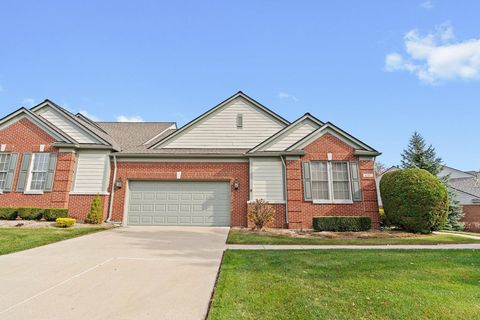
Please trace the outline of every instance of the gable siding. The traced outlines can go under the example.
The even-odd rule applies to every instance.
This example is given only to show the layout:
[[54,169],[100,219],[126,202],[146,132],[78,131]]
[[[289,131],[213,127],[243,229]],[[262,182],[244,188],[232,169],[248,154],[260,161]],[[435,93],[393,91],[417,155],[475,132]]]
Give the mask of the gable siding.
[[37,113],[51,123],[59,129],[80,143],[95,143],[99,141],[97,141],[85,133],[79,128],[66,119],[64,116],[55,111],[49,107],[44,107]]
[[[285,126],[270,116],[251,105],[242,99],[238,98],[212,114],[201,120],[190,128],[162,146],[162,148],[251,148],[263,141],[281,129]],[[237,114],[243,114],[243,128],[237,128]]]
[[262,199],[272,203],[284,202],[283,172],[282,161],[278,158],[251,158],[250,168],[251,172],[251,200]]
[[284,150],[289,147],[315,130],[319,128],[319,126],[309,120],[305,120],[299,123],[293,128],[289,130],[277,138],[262,149],[268,151],[279,151]]
[[107,191],[109,175],[110,173],[109,156],[109,152],[84,151],[80,151],[77,156],[77,160],[73,192],[76,193],[87,193],[92,194],[99,193],[103,193]]

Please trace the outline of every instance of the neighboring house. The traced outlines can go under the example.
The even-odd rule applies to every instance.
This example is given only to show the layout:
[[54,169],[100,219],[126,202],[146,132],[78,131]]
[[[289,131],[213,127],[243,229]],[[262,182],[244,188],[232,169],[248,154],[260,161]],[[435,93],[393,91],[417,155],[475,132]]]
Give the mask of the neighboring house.
[[462,220],[468,229],[470,225],[476,224],[480,228],[480,172],[470,171],[465,172],[457,169],[446,166],[445,165],[439,175],[441,177],[449,176],[449,186],[455,193],[459,201],[463,208],[465,215]]
[[311,228],[313,216],[370,216],[374,225],[378,225],[378,211],[374,170],[374,161],[379,152],[329,122],[324,123],[307,113],[293,122],[288,121],[243,93],[239,92],[177,130],[174,122],[147,122],[141,123],[95,122],[80,114],[73,114],[48,100],[30,109],[20,108],[0,120],[0,206],[24,206],[68,208],[70,216],[84,220],[94,195],[99,194],[103,200],[105,217],[108,221],[121,222],[127,225],[192,225],[247,226],[247,209],[255,199],[265,199],[276,208],[276,227]]

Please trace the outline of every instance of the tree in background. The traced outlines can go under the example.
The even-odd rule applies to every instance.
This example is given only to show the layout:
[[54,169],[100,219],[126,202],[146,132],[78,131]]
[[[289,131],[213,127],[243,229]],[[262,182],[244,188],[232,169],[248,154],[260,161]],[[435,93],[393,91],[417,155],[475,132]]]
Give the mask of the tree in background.
[[436,155],[436,152],[432,145],[426,146],[426,143],[424,139],[418,132],[414,132],[410,139],[408,147],[403,151],[401,163],[403,168],[419,168],[424,169],[436,176],[439,174],[442,168],[442,159]]
[[[432,145],[426,146],[425,140],[418,132],[414,132],[410,139],[408,147],[402,152],[402,168],[418,168],[425,169],[437,177],[442,169],[442,159],[436,155],[435,149]],[[449,176],[440,179],[448,189],[448,217],[445,225],[445,229],[452,230],[464,230],[464,224],[459,221],[464,215],[462,208],[458,200],[456,195],[448,185]]]
[[376,161],[375,164],[375,172],[376,176],[380,176],[387,168],[382,162]]

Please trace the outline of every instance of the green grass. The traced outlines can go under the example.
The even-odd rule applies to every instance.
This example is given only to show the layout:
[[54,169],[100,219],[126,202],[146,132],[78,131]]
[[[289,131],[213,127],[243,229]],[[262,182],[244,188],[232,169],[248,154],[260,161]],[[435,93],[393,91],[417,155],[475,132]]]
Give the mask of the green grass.
[[480,251],[470,250],[291,250],[283,251],[227,250],[225,254],[208,319],[273,319],[277,320],[310,319],[480,319]]
[[70,229],[52,228],[0,228],[0,255],[11,253],[36,247],[67,239],[99,231],[106,229],[103,227],[84,227],[82,228],[74,228]]
[[228,237],[227,244],[239,244],[286,245],[396,245],[410,245],[433,244],[457,244],[480,243],[480,239],[475,239],[467,238],[451,234],[440,234],[422,235],[414,234],[410,237],[386,238],[345,239],[332,239],[316,237],[303,238],[293,237],[286,235],[273,234],[265,232],[250,232],[235,230],[231,230]]

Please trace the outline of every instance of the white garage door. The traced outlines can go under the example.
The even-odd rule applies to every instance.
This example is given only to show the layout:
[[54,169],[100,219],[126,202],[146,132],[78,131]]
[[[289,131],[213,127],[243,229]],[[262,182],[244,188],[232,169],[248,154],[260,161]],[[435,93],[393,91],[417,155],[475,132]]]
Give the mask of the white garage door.
[[187,182],[143,181],[129,181],[129,190],[127,214],[127,225],[181,225],[204,226],[230,226],[230,186],[228,182]]

